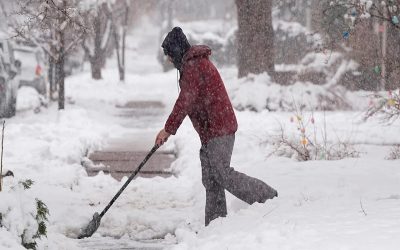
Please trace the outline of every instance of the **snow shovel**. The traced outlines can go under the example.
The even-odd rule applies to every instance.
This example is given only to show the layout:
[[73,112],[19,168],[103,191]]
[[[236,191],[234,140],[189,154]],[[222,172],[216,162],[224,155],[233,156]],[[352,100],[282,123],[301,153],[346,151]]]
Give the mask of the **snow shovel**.
[[96,231],[99,228],[101,219],[108,210],[113,204],[120,195],[132,180],[138,173],[148,160],[159,147],[158,145],[155,145],[140,164],[137,169],[133,172],[125,183],[99,215],[97,212],[93,215],[93,219],[91,220],[86,228],[81,230],[81,232],[78,237],[78,239],[82,239],[87,237],[91,237]]

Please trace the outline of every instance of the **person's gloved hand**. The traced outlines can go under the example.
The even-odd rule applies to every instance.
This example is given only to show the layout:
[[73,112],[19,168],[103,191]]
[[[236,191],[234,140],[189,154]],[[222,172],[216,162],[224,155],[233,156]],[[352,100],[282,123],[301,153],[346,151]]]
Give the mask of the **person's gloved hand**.
[[168,139],[168,138],[170,135],[169,133],[164,130],[166,129],[162,129],[157,135],[156,137],[155,144],[159,146],[163,145]]

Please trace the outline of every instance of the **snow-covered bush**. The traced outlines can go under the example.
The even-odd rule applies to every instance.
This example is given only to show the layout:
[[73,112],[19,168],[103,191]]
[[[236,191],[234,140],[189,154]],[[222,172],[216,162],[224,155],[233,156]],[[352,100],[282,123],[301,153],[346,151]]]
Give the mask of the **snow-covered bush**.
[[385,158],[388,160],[396,160],[400,159],[400,145],[396,145],[392,147],[390,152],[389,155]]
[[6,192],[0,192],[0,231],[5,230],[9,232],[13,236],[13,240],[20,243],[24,247],[28,249],[36,249],[37,245],[37,240],[47,235],[47,227],[46,223],[48,219],[49,211],[45,203],[39,199],[30,196],[28,189],[30,189],[34,182],[31,180],[26,180],[11,188]]
[[234,79],[236,86],[231,90],[232,103],[237,110],[245,110],[260,111],[266,109],[272,111],[295,111],[296,107],[293,103],[302,103],[297,108],[300,110],[348,110],[352,109],[359,110],[365,110],[368,106],[368,99],[365,98],[363,92],[351,92],[346,90],[343,86],[339,86],[335,84],[333,78],[331,84],[320,85],[316,85],[309,82],[297,82],[291,85],[285,86],[273,82],[266,73],[261,75],[249,75],[248,77],[240,79]]
[[[298,82],[307,82],[319,85],[326,85],[330,87],[334,85],[340,85],[347,86],[345,77],[347,73],[354,72],[359,66],[355,61],[350,59],[343,53],[338,52],[322,48],[318,48],[316,50],[305,54],[298,63],[290,64],[279,64],[275,66],[276,72],[275,81],[283,85],[289,85]],[[280,79],[281,74],[292,71],[292,77],[288,79]]]
[[[325,127],[321,129],[316,126],[314,118],[312,114],[309,118],[304,116],[298,112],[290,118],[292,123],[294,124],[295,133],[290,133],[290,136],[287,135],[283,127],[282,127],[279,135],[275,136],[272,142],[274,148],[272,154],[296,159],[300,161],[319,160],[338,160],[346,158],[352,158],[359,157],[359,153],[350,143],[339,140],[336,142],[331,142],[327,140],[326,129]],[[321,131],[322,138],[319,136]]]

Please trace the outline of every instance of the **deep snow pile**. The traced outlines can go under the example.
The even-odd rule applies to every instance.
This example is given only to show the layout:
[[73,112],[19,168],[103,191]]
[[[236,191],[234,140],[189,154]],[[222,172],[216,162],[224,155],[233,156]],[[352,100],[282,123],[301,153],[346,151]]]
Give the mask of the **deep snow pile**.
[[41,100],[43,99],[34,88],[25,86],[24,86],[20,88],[19,88],[18,92],[17,105],[19,111],[30,110],[34,110],[41,107]]
[[[20,236],[27,230],[36,234],[37,225],[31,222],[33,211],[37,210],[34,202],[36,197],[44,201],[50,207],[50,225],[59,212],[64,213],[69,203],[73,203],[67,196],[75,186],[79,186],[79,182],[86,178],[86,173],[80,165],[81,158],[89,150],[100,146],[102,141],[102,131],[87,117],[87,113],[84,109],[76,108],[57,113],[54,106],[44,112],[36,115],[31,112],[22,113],[17,117],[7,121],[5,131],[3,167],[13,171],[15,178],[8,177],[4,179],[3,190],[0,194],[1,204],[0,212],[3,216],[3,226],[0,230],[0,236],[3,247],[8,247],[12,249],[19,249],[21,240]],[[21,191],[19,182],[31,178],[35,183],[29,191]],[[50,240],[49,246],[56,248],[57,241]],[[50,236],[54,233],[50,226],[48,230]],[[42,239],[47,242],[46,238]]]
[[[176,230],[178,245],[172,249],[354,249],[397,249],[400,242],[397,236],[400,232],[399,212],[397,208],[400,203],[400,162],[384,160],[391,148],[382,144],[400,143],[399,124],[382,128],[382,124],[375,120],[368,123],[360,123],[360,115],[354,112],[340,113],[327,113],[325,118],[330,142],[341,139],[354,143],[356,148],[361,152],[360,158],[350,158],[337,161],[317,161],[301,162],[291,159],[274,156],[267,158],[270,152],[270,146],[267,142],[279,131],[281,123],[287,128],[291,128],[290,117],[293,113],[245,112],[238,112],[239,126],[232,162],[232,166],[239,170],[262,179],[279,191],[279,197],[262,204],[247,205],[228,194],[228,217],[216,220],[208,227],[196,232],[186,229]],[[324,115],[316,112],[315,117],[319,127],[323,124]],[[286,133],[299,133],[294,129],[288,129]],[[196,157],[195,151],[192,157]]]

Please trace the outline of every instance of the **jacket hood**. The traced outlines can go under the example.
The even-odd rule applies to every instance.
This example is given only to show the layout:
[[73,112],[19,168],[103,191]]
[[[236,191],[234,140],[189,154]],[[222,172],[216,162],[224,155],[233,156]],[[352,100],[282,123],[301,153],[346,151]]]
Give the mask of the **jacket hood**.
[[179,27],[174,27],[167,35],[164,40],[161,46],[164,50],[164,54],[170,56],[172,59],[175,67],[179,70],[181,69],[182,61],[184,54],[189,50],[191,46],[181,28]]
[[204,45],[193,45],[195,46],[191,46],[191,47],[185,54],[183,58],[183,63],[187,62],[188,61],[197,57],[207,57],[211,55],[211,50],[208,46]]

